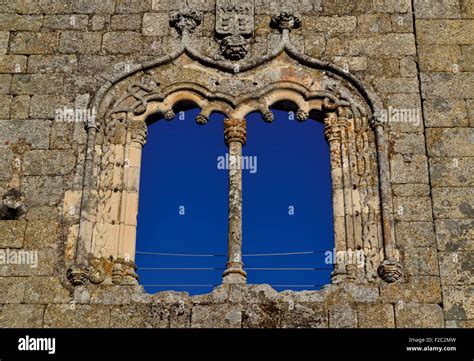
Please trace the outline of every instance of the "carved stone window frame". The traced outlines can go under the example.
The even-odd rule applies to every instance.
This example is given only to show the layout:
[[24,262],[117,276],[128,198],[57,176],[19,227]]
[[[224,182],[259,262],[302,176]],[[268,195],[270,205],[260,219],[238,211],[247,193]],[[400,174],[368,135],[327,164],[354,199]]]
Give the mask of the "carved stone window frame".
[[[68,264],[67,275],[73,286],[88,282],[124,285],[132,285],[138,282],[134,263],[141,152],[146,139],[148,116],[159,113],[168,121],[174,117],[174,109],[180,104],[194,104],[202,110],[195,120],[204,125],[214,111],[224,113],[228,119],[244,120],[247,114],[258,110],[269,123],[274,119],[270,108],[276,104],[291,103],[296,107],[296,120],[305,121],[315,112],[324,115],[325,134],[330,148],[335,248],[343,257],[337,257],[331,282],[372,282],[377,280],[377,275],[386,282],[398,281],[403,274],[395,241],[392,197],[385,130],[384,124],[379,117],[380,102],[371,89],[342,68],[310,57],[299,52],[292,44],[289,36],[291,29],[301,25],[295,16],[284,13],[272,18],[272,25],[281,32],[281,41],[273,52],[257,60],[246,62],[219,61],[211,59],[195,50],[190,44],[190,35],[201,22],[199,14],[179,14],[170,21],[181,35],[181,43],[173,53],[147,63],[139,64],[110,80],[100,88],[90,106],[98,110],[98,121],[87,124],[87,144],[79,229],[73,258]],[[218,88],[209,86],[209,73],[244,84],[238,92],[220,92]],[[356,251],[362,252],[365,260],[362,268],[346,261],[345,254]],[[189,82],[186,78],[178,79],[183,69],[191,71],[203,70],[201,81]],[[161,85],[155,77],[165,68],[178,78]],[[228,267],[245,277],[240,260],[232,262],[230,235]],[[274,82],[269,75],[277,65],[281,67],[279,80]],[[260,80],[248,85],[249,74]],[[292,74],[305,73],[302,77]]]

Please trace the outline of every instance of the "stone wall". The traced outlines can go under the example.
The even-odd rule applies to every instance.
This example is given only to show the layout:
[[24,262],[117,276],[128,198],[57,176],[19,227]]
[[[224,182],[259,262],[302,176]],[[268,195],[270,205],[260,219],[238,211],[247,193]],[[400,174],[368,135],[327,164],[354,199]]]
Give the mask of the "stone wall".
[[[69,0],[55,1],[11,0],[2,5],[0,16],[0,194],[4,213],[7,202],[19,203],[17,216],[3,215],[0,224],[0,249],[13,251],[28,250],[38,251],[38,267],[32,268],[27,265],[0,265],[0,326],[5,327],[474,327],[473,284],[473,233],[474,77],[474,3],[468,0],[278,0],[255,0],[255,29],[248,57],[254,60],[270,52],[279,34],[269,26],[271,17],[285,10],[300,17],[302,27],[291,32],[291,41],[305,54],[341,66],[374,89],[385,108],[422,110],[419,123],[393,122],[389,128],[389,155],[394,206],[396,243],[401,252],[405,275],[401,281],[389,284],[384,282],[332,284],[319,291],[276,292],[266,285],[227,285],[216,288],[211,294],[192,297],[171,291],[147,296],[139,286],[71,285],[66,278],[65,258],[77,234],[87,135],[83,124],[54,121],[56,108],[86,107],[102,85],[134,64],[169,54],[179,40],[179,34],[169,25],[170,13],[178,9],[177,2],[170,0]],[[217,54],[214,36],[214,1],[196,0],[192,4],[205,14],[193,40],[194,47],[211,56]],[[21,190],[22,196],[8,195],[10,189]]]

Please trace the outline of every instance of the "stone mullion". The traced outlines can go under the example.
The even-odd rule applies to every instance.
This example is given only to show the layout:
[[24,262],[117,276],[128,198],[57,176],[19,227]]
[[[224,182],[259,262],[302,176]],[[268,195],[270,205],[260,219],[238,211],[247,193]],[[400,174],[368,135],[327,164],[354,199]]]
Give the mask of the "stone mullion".
[[347,248],[346,239],[346,232],[344,212],[344,199],[343,176],[342,168],[341,145],[341,132],[340,125],[337,120],[337,114],[330,112],[327,116],[324,123],[325,129],[325,135],[330,147],[331,176],[332,182],[332,195],[334,226],[334,234],[335,250],[336,254],[334,255],[335,269],[332,278],[334,282],[339,282],[338,276],[346,273],[345,266],[345,262],[338,257],[339,252],[345,252]]
[[225,142],[229,149],[230,168],[229,171],[229,203],[228,226],[228,261],[226,265],[226,269],[223,274],[223,283],[246,283],[246,273],[243,269],[242,254],[242,169],[241,165],[242,153],[242,147],[245,143],[246,139],[246,121],[243,119],[226,119],[224,122],[224,132]]

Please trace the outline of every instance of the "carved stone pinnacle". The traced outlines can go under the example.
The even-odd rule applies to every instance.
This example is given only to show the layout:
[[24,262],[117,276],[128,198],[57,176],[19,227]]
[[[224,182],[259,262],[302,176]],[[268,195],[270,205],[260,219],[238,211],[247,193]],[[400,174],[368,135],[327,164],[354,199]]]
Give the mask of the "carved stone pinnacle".
[[232,119],[224,119],[224,134],[226,146],[233,142],[240,142],[243,146],[246,141],[246,121],[242,119]]
[[170,21],[170,25],[175,28],[180,35],[185,31],[191,33],[201,24],[203,16],[200,12],[190,12],[188,13],[179,13],[173,16]]
[[292,29],[296,29],[300,27],[301,26],[301,22],[299,18],[293,15],[286,12],[282,12],[277,16],[273,16],[271,20],[271,27],[278,29],[281,33],[285,29],[291,31]]

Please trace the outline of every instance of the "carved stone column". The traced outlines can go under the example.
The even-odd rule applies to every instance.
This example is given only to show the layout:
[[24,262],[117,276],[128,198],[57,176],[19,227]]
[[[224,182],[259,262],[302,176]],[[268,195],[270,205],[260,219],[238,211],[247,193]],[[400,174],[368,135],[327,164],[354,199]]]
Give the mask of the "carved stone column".
[[136,268],[134,263],[136,243],[136,233],[138,209],[138,194],[141,160],[142,149],[147,137],[147,126],[145,122],[141,121],[136,121],[131,123],[129,127],[125,149],[123,180],[123,185],[121,193],[119,227],[119,236],[117,250],[117,259],[114,265],[112,277],[113,283],[123,285],[136,284],[138,278],[135,271]]
[[345,275],[346,271],[344,262],[338,259],[338,252],[345,252],[347,247],[346,242],[346,237],[344,203],[344,190],[342,166],[341,147],[341,128],[336,113],[331,112],[326,115],[324,125],[326,138],[329,144],[330,150],[332,189],[334,228],[335,254],[333,258],[335,261],[335,268],[332,277],[333,282],[337,283],[341,281],[341,275]]
[[226,119],[224,122],[224,132],[225,142],[229,149],[230,168],[229,171],[229,203],[228,226],[228,261],[223,276],[223,283],[237,283],[241,284],[246,283],[246,273],[243,269],[242,254],[242,170],[241,166],[242,148],[246,141],[246,121],[243,119]]
[[384,252],[384,258],[377,271],[380,277],[385,281],[390,283],[399,280],[403,275],[403,269],[398,259],[398,253],[395,245],[394,230],[394,222],[392,209],[393,205],[390,184],[388,152],[385,136],[384,128],[385,124],[379,117],[372,116],[370,120],[370,126],[374,129],[377,148],[379,179],[381,208],[382,214],[382,225]]

